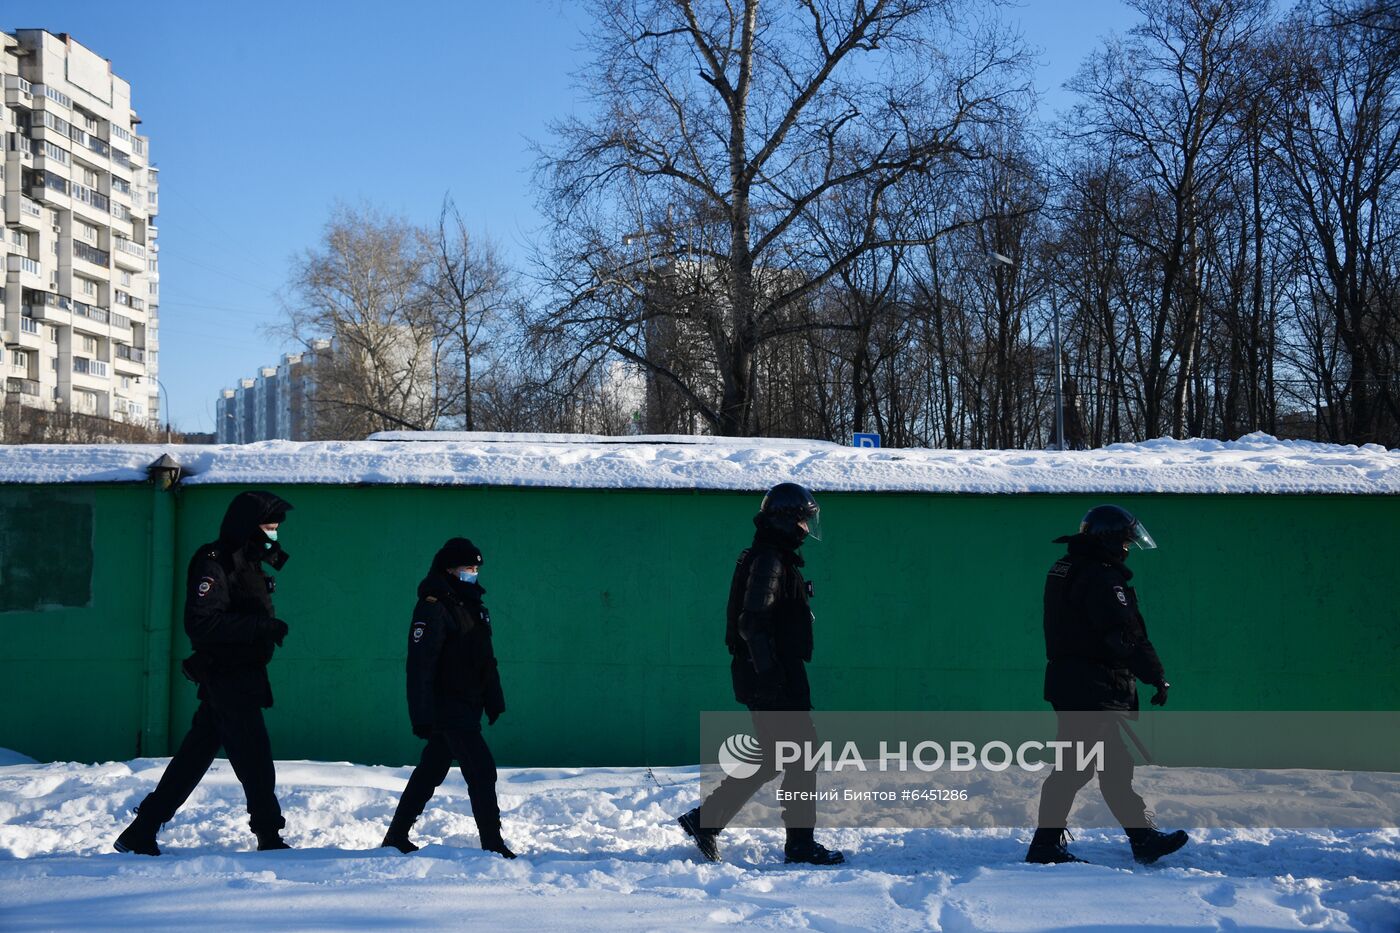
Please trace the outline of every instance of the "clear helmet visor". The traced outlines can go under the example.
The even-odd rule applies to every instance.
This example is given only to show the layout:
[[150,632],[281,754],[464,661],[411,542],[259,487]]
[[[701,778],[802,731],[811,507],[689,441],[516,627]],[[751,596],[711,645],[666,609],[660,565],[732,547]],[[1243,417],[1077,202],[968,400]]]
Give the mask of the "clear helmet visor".
[[809,538],[819,541],[822,540],[822,534],[819,509],[807,518],[799,520],[798,526],[805,529]]
[[1144,526],[1140,521],[1135,521],[1131,530],[1131,542],[1143,550],[1156,549],[1157,545],[1154,539]]

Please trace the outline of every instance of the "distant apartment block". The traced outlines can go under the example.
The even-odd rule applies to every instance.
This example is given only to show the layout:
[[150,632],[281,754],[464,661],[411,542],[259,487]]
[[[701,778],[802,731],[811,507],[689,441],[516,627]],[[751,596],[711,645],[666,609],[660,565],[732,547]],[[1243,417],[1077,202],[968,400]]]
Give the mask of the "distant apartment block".
[[218,443],[237,444],[271,439],[313,440],[316,425],[315,408],[316,368],[328,360],[332,351],[331,340],[316,340],[305,352],[284,355],[278,366],[261,368],[255,377],[241,379],[236,387],[223,390],[216,403],[216,434]]
[[23,28],[11,34],[0,33],[0,78],[5,104],[0,110],[0,188],[3,192],[3,285],[0,289],[0,327],[4,353],[0,363],[0,403],[77,412],[145,425],[161,420],[157,380],[159,349],[158,192],[157,169],[149,162],[149,142],[132,107],[130,84],[113,73],[111,63],[66,35]]

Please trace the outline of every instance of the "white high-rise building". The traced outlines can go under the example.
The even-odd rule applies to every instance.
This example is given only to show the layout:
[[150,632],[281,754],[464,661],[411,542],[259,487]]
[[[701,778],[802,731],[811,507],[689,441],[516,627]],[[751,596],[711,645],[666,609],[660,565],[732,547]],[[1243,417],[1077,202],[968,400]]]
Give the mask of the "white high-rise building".
[[161,420],[157,379],[159,314],[157,226],[158,200],[157,170],[149,162],[148,138],[138,133],[140,121],[132,107],[130,84],[113,73],[111,63],[68,36],[35,28],[0,35],[0,72],[5,104],[0,113],[3,195],[3,287],[0,298],[4,358],[0,362],[0,402],[83,413],[152,426]]
[[331,340],[312,340],[310,346],[302,352],[283,355],[279,366],[259,368],[257,377],[239,379],[236,388],[222,390],[216,402],[216,438],[219,443],[236,444],[275,439],[308,440],[317,439],[316,396],[318,366],[327,365],[334,352]]

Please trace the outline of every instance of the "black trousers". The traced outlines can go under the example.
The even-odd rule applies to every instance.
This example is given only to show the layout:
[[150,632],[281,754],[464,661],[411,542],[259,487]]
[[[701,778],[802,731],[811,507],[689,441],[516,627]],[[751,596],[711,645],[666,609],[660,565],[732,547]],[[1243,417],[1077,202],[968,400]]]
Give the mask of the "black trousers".
[[211,690],[195,712],[190,728],[155,789],[139,805],[140,815],[164,823],[170,821],[199,783],[222,746],[245,793],[251,828],[254,833],[274,832],[284,828],[285,822],[275,792],[275,772],[270,743],[261,707],[254,699],[222,696]]
[[[816,744],[817,736],[810,714],[806,712],[780,712],[751,709],[756,738],[761,746],[763,757],[756,773],[742,778],[726,776],[700,807],[700,825],[706,829],[720,830],[726,826],[762,786],[781,774],[783,791],[803,795],[813,794],[816,789],[816,772],[804,768],[801,760],[779,767],[776,761],[776,743],[780,741]],[[816,804],[814,799],[784,800],[782,807],[783,822],[790,834],[809,836],[816,823]]]
[[[1098,774],[1100,791],[1114,816],[1124,828],[1140,828],[1148,825],[1145,803],[1133,788],[1134,763],[1120,733],[1123,714],[1111,711],[1097,712],[1067,712],[1057,710],[1057,740],[1089,744],[1104,742],[1104,767]],[[1065,749],[1062,762],[1066,766],[1052,773],[1042,786],[1038,827],[1043,828],[1065,829],[1076,794],[1096,774],[1090,767],[1078,770],[1077,749]]]
[[412,773],[390,824],[390,832],[406,833],[421,814],[426,805],[448,774],[454,759],[458,762],[467,787],[473,813],[483,844],[499,839],[501,822],[496,793],[497,771],[491,751],[479,729],[436,729],[425,746],[419,763]]

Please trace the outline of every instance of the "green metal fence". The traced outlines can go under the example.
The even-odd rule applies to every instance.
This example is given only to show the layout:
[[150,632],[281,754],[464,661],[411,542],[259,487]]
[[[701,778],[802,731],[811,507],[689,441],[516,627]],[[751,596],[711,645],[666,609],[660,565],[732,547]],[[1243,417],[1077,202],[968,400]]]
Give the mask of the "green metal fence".
[[[280,576],[276,603],[292,632],[270,668],[277,705],[267,714],[277,757],[402,764],[417,758],[404,704],[403,658],[415,587],[436,548],[450,535],[468,534],[485,552],[483,574],[509,710],[489,734],[499,762],[510,765],[670,764],[697,761],[698,712],[733,707],[723,643],[724,606],[735,555],[749,542],[758,496],[751,493],[477,487],[271,486],[296,506],[281,534],[292,559]],[[1173,709],[1400,710],[1400,628],[1395,571],[1400,565],[1400,496],[1141,495],[1113,497],[1142,516],[1162,547],[1132,557],[1145,616],[1173,683]],[[169,753],[194,712],[194,690],[176,670],[189,646],[179,619],[186,562],[196,546],[215,537],[223,509],[241,487],[191,484],[166,493],[144,483],[73,486],[0,486],[0,744],[43,759],[108,760]],[[815,702],[823,709],[1039,709],[1043,654],[1039,615],[1043,573],[1061,549],[1049,542],[1105,496],[830,493],[822,496],[825,539],[804,548],[815,589],[817,651],[811,671]]]

